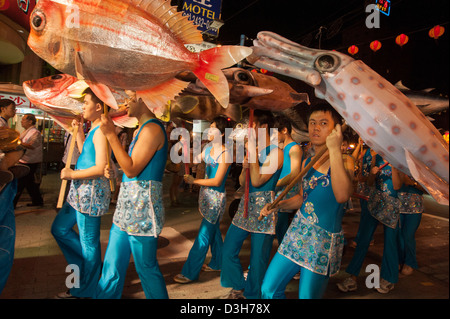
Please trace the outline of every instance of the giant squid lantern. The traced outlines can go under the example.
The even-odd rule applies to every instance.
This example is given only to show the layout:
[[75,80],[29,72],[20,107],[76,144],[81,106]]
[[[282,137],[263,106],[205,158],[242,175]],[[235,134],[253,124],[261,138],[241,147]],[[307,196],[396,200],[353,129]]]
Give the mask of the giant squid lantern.
[[398,44],[401,47],[406,44],[409,40],[409,37],[408,36],[404,34],[401,34],[397,36],[395,41],[397,45]]
[[376,40],[375,40],[371,42],[370,45],[371,50],[375,52],[379,50],[381,47],[382,46],[380,41]]
[[445,28],[441,26],[437,25],[435,26],[429,30],[429,33],[428,33],[430,37],[435,39],[436,40],[441,36],[442,36],[445,30]]
[[352,55],[355,55],[359,50],[359,48],[355,45],[353,45],[348,48],[348,53]]

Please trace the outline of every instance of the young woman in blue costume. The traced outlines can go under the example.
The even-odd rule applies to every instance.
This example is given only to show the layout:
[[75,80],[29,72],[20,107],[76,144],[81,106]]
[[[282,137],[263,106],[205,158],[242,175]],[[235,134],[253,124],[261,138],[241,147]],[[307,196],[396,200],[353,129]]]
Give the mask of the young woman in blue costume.
[[424,189],[414,180],[402,172],[394,168],[393,167],[392,172],[394,182],[393,186],[397,193],[400,204],[400,226],[398,239],[399,257],[399,263],[401,267],[401,274],[406,276],[412,274],[414,270],[418,268],[416,256],[416,245],[415,234],[420,224],[422,215],[424,209],[423,202],[423,197]]
[[128,105],[128,116],[138,118],[139,128],[130,145],[128,153],[123,149],[115,132],[114,124],[109,117],[102,116],[101,128],[109,142],[117,160],[124,173],[113,219],[113,223],[103,265],[102,274],[97,287],[95,298],[102,299],[121,299],[127,269],[132,254],[134,259],[136,270],[139,276],[146,298],[151,299],[167,299],[168,295],[164,279],[160,271],[156,256],[158,237],[162,230],[165,216],[162,198],[162,182],[168,151],[168,143],[165,129],[161,123],[141,100],[136,100],[135,92],[125,91],[131,96]]
[[[244,203],[245,193],[242,197],[237,211],[228,230],[224,241],[221,277],[221,286],[233,288],[227,298],[234,299],[246,298],[253,299],[260,299],[260,290],[262,282],[269,260],[275,231],[276,219],[258,220],[260,210],[268,203],[274,199],[274,191],[281,172],[281,168],[283,164],[283,151],[270,141],[269,129],[273,128],[273,115],[267,111],[254,110],[254,127],[258,133],[258,127],[265,131],[264,140],[258,141],[258,146],[265,145],[266,147],[258,150],[255,163],[244,158],[243,168],[240,178],[241,186],[245,181],[246,171],[250,170],[250,184],[248,208],[248,217],[244,216]],[[239,257],[239,253],[243,243],[247,236],[251,235],[250,267],[246,281],[245,279]],[[255,152],[254,139],[249,139],[249,151]]]
[[220,222],[225,211],[226,198],[225,185],[226,179],[229,173],[232,159],[224,143],[225,130],[228,126],[228,121],[222,117],[216,117],[210,125],[211,130],[216,130],[217,136],[213,131],[208,133],[208,138],[211,143],[207,145],[202,152],[201,156],[206,164],[204,179],[195,179],[190,175],[184,175],[185,181],[189,184],[193,184],[201,186],[199,196],[199,211],[203,217],[200,227],[198,235],[180,274],[175,276],[174,280],[179,283],[188,283],[194,280],[197,280],[210,245],[212,256],[210,263],[202,268],[207,271],[217,271],[221,269],[222,261],[222,251],[223,241],[220,229]]
[[[287,185],[300,173],[301,165],[301,161],[303,153],[299,145],[291,137],[292,127],[290,120],[284,116],[277,116],[275,119],[275,127],[278,131],[278,142],[283,144],[283,157],[284,159],[282,168],[279,179],[276,185],[276,197],[280,195]],[[289,222],[290,214],[295,213],[295,210],[281,210],[277,212],[276,236],[279,244],[281,244],[283,238],[289,226]],[[288,199],[299,193],[299,184],[296,184],[284,198]]]
[[[83,118],[91,122],[91,128],[85,138],[81,121],[74,120],[72,126],[79,126],[76,141],[80,154],[75,169],[63,168],[61,172],[61,179],[72,180],[67,198],[65,203],[58,213],[52,225],[51,231],[63,253],[68,263],[77,265],[80,270],[80,288],[73,287],[69,291],[58,294],[56,298],[88,298],[93,297],[102,266],[101,257],[100,232],[101,216],[108,212],[110,202],[111,192],[109,181],[104,177],[104,172],[107,162],[106,139],[99,127],[104,108],[103,102],[94,95],[88,88],[85,93],[83,108]],[[73,228],[76,223],[78,227],[78,234]]]
[[[268,215],[280,209],[299,209],[296,214],[266,272],[261,290],[262,298],[285,298],[285,290],[288,283],[296,273],[300,271],[299,294],[299,299],[317,299],[322,297],[326,289],[330,276],[338,272],[342,255],[344,240],[342,227],[343,205],[349,199],[352,192],[352,184],[354,163],[351,157],[343,157],[341,152],[342,136],[340,115],[327,103],[313,108],[308,120],[308,129],[311,142],[315,148],[316,154],[323,148],[328,149],[306,174],[303,178],[300,193],[292,198],[280,201],[274,209],[268,211],[267,206],[261,211],[261,215],[271,219]],[[303,169],[309,162],[309,158],[302,164]]]
[[384,244],[382,262],[380,276],[380,285],[376,290],[381,293],[387,293],[393,289],[395,284],[398,280],[398,276],[399,272],[398,267],[399,263],[398,250],[398,239],[399,203],[394,185],[396,176],[392,175],[392,165],[383,166],[387,163],[378,153],[372,160],[371,168],[367,183],[370,186],[375,183],[375,187],[370,192],[368,204],[369,215],[360,225],[358,241],[353,257],[345,271],[351,275],[336,285],[343,292],[355,291],[357,288],[357,279],[374,233],[379,223],[383,223],[384,235]]

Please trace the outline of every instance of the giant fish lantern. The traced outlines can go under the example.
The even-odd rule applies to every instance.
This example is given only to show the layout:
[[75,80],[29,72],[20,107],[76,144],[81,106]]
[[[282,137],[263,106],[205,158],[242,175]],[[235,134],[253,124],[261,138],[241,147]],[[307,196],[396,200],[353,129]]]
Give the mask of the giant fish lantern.
[[[44,111],[67,131],[71,131],[71,126],[72,120],[82,115],[83,111],[82,107],[83,105],[82,99],[84,90],[89,86],[83,81],[79,80],[75,77],[65,74],[58,74],[38,79],[25,81],[23,84],[24,93],[30,101],[40,109]],[[112,110],[109,115],[117,126],[134,128],[137,124],[137,119],[133,117],[128,117],[126,108],[123,106],[116,110]],[[116,99],[120,101],[123,94],[114,92]]]
[[166,0],[95,0],[91,1],[75,0],[39,0],[30,18],[30,34],[27,43],[35,53],[61,72],[82,78],[87,82],[97,96],[114,109],[117,105],[111,93],[110,88],[136,91],[137,97],[142,99],[157,116],[163,114],[168,102],[189,84],[174,77],[182,71],[192,71],[212,93],[223,107],[227,107],[229,99],[228,84],[221,70],[238,62],[250,54],[252,49],[241,46],[225,46],[213,48],[199,53],[192,53],[185,48],[184,44],[202,42],[202,35],[193,23]]
[[253,55],[247,60],[259,67],[302,80],[314,87],[316,96],[326,100],[336,109],[368,145],[395,167],[418,181],[438,203],[448,205],[449,191],[449,148],[439,132],[413,103],[395,87],[361,61],[357,61],[346,55],[335,51],[317,50],[305,47],[270,32],[260,32],[254,42]]

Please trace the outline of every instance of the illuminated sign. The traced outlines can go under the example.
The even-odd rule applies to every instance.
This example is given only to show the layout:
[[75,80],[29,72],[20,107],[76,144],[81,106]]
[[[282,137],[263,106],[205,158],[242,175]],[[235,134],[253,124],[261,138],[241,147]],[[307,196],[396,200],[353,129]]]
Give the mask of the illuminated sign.
[[21,95],[17,95],[5,93],[0,92],[0,99],[9,99],[15,102],[17,107],[36,108],[28,99],[27,97]]
[[218,29],[210,28],[214,20],[219,20],[221,11],[221,0],[185,0],[182,7],[183,16],[188,16],[188,19],[192,21],[198,28],[202,33],[207,33],[217,37]]
[[384,14],[388,16],[389,16],[390,12],[390,9],[391,5],[390,0],[376,0],[376,5],[378,10]]

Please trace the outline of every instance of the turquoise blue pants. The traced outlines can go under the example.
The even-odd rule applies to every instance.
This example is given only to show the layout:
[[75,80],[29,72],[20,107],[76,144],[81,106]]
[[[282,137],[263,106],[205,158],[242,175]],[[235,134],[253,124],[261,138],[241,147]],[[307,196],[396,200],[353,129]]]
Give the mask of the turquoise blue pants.
[[4,187],[0,194],[0,296],[5,286],[8,278],[11,271],[14,259],[14,251],[16,232],[14,207],[13,200],[17,191],[17,179],[15,179]]
[[285,292],[287,284],[292,280],[293,276],[300,271],[299,289],[298,293],[299,299],[321,299],[327,288],[329,277],[315,273],[295,263],[277,252],[272,259],[265,275],[261,290],[261,295],[262,299],[286,299]]
[[[74,264],[78,266],[80,271],[80,288],[70,288],[70,292],[73,296],[80,297],[93,297],[98,280],[100,276],[102,264],[101,257],[100,230],[101,218],[78,212],[71,205],[66,202],[60,210],[55,218],[52,225],[51,232],[58,244],[68,264]],[[76,223],[78,227],[78,234],[73,228]]]
[[[360,199],[360,205],[361,209],[360,218],[360,225],[364,223],[365,223],[365,219],[369,217],[367,216],[370,216],[370,213],[368,209],[368,201],[366,200]],[[360,234],[360,229],[361,227],[359,225],[358,230],[356,236],[354,240],[357,244]]]
[[421,221],[422,215],[420,212],[415,214],[400,214],[399,244],[399,264],[405,264],[417,270],[418,266],[416,256],[416,245],[415,234],[419,226]]
[[103,299],[121,299],[126,274],[131,255],[133,254],[136,270],[139,276],[145,295],[147,299],[167,299],[168,295],[164,279],[159,267],[156,256],[158,239],[152,236],[132,236],[123,231],[113,223],[110,233],[110,237],[105,255],[102,273],[94,298]]
[[[396,229],[394,229],[384,225],[384,245],[380,277],[392,283],[398,283],[398,268],[399,264],[398,249],[398,223]],[[379,223],[380,222],[369,214],[367,218],[361,219],[361,222],[359,226],[360,231],[357,246],[351,261],[346,269],[346,272],[357,277],[359,275],[360,271],[374,233]]]
[[[244,289],[244,296],[249,299],[261,299],[261,286],[268,264],[270,257],[274,235],[249,232],[231,224],[226,235],[224,242],[222,260],[221,283],[222,287],[230,287],[236,290],[240,290]],[[251,237],[250,265],[246,281],[243,275],[243,271],[239,257],[239,253],[242,247],[244,241],[249,234]]]
[[223,241],[220,229],[220,222],[218,218],[216,224],[212,224],[203,218],[200,226],[198,235],[190,251],[182,270],[182,275],[192,280],[197,280],[209,248],[211,245],[211,252],[212,256],[209,265],[212,269],[219,270],[221,269],[222,261],[222,253]]

